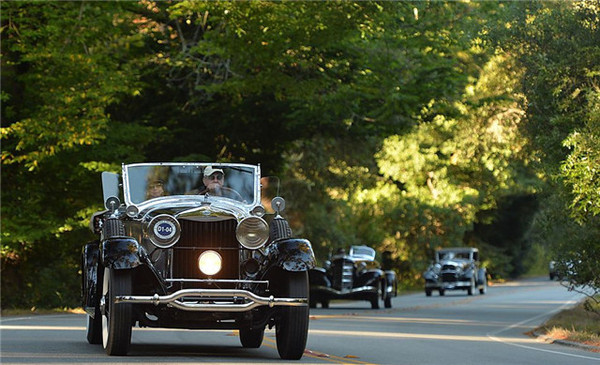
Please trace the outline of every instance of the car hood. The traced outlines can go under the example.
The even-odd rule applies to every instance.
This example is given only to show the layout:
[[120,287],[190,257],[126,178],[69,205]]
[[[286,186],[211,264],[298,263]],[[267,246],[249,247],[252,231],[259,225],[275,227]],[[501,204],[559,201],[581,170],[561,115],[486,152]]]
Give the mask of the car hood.
[[226,199],[199,200],[179,199],[164,198],[149,204],[145,204],[141,206],[140,215],[144,221],[159,214],[168,214],[180,219],[189,219],[216,220],[235,217],[238,221],[251,215],[249,211],[242,206]]
[[467,268],[469,264],[467,261],[451,260],[442,260],[441,262],[440,260],[441,269],[444,270],[463,270]]

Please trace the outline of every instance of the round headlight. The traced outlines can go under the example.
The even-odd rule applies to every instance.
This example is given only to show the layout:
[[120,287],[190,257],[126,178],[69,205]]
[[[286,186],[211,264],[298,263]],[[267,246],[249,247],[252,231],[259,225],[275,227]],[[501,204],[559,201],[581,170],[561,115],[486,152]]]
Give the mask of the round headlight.
[[267,241],[269,237],[269,227],[265,220],[259,217],[249,217],[242,220],[238,225],[236,229],[236,237],[242,246],[248,249],[257,249],[263,246]]
[[216,275],[221,269],[222,263],[222,259],[219,253],[215,251],[209,250],[204,252],[199,256],[198,261],[198,265],[201,272],[208,276]]
[[148,227],[148,234],[151,241],[159,248],[170,248],[178,241],[181,231],[179,223],[174,217],[166,214],[161,214],[152,219]]

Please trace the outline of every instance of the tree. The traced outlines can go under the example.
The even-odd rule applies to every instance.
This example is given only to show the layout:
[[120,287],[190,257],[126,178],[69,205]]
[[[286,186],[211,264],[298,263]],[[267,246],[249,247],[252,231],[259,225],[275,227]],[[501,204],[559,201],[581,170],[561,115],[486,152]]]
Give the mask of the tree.
[[119,4],[79,2],[52,2],[43,4],[23,2],[2,2],[2,99],[3,103],[2,134],[2,298],[4,306],[59,306],[78,302],[78,278],[80,246],[92,237],[87,227],[90,214],[101,207],[98,171],[116,169],[119,161],[139,158],[139,148],[152,138],[144,125],[111,123],[109,108],[127,96],[140,92],[139,74],[131,61],[143,47],[143,38],[137,31],[131,14],[122,14]]
[[[507,28],[499,32],[502,46],[507,53],[513,54],[525,71],[522,80],[523,90],[528,102],[526,122],[523,129],[530,137],[532,150],[540,161],[539,168],[546,180],[540,214],[537,219],[534,231],[538,238],[553,248],[553,256],[559,260],[571,288],[591,287],[596,293],[600,290],[597,260],[600,243],[599,236],[598,161],[598,96],[600,81],[600,67],[597,61],[600,54],[600,1],[580,1],[566,3],[513,3],[509,10],[510,21]],[[565,218],[564,211],[570,214]]]

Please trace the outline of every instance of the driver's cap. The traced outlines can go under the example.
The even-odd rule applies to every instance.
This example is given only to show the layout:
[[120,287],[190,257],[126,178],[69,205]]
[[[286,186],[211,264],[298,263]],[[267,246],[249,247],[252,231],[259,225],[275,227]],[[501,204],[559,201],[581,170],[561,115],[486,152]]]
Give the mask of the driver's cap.
[[216,169],[211,166],[209,166],[205,168],[204,172],[204,176],[206,177],[210,176],[215,173],[218,172],[224,174],[223,170],[218,168]]

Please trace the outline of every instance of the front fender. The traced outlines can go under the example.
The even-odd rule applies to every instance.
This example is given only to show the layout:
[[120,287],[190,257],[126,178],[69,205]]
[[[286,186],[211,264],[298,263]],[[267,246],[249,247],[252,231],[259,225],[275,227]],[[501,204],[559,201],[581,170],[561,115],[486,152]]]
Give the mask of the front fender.
[[476,281],[476,275],[475,271],[471,268],[472,269],[467,269],[463,274],[462,276],[467,279],[469,280],[471,279],[475,279]]
[[101,251],[102,265],[105,267],[115,269],[131,269],[140,266],[142,262],[143,249],[136,240],[130,237],[114,237],[103,241],[101,245]]
[[386,285],[386,290],[388,293],[392,293],[393,297],[397,295],[397,282],[396,275],[395,271],[391,270],[385,270],[384,273]]
[[477,285],[484,285],[486,282],[487,272],[485,268],[479,268],[477,278]]
[[311,286],[317,286],[332,287],[331,282],[327,276],[326,270],[322,268],[316,267],[317,268],[310,269],[309,272],[309,282]]
[[354,287],[371,286],[378,287],[384,275],[383,271],[379,269],[373,269],[365,272],[357,276],[357,277],[353,285]]
[[288,271],[296,272],[301,271],[307,271],[315,267],[316,262],[311,244],[307,239],[288,238],[275,241],[268,246],[268,251],[267,255],[272,266],[276,266]]

